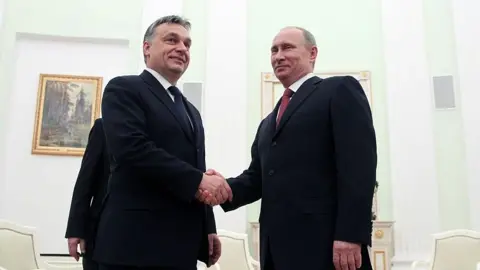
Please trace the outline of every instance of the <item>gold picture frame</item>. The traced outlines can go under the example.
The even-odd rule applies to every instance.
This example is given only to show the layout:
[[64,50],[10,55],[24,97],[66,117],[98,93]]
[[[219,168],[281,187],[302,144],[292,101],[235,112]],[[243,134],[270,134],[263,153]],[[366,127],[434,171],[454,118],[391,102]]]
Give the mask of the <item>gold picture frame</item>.
[[31,154],[45,155],[82,156],[84,153],[90,130],[93,125],[95,119],[99,117],[103,84],[103,77],[69,75],[51,74],[40,74],[39,81],[32,148]]
[[[271,113],[283,94],[284,89],[280,82],[276,77],[273,72],[261,72],[261,120]],[[371,86],[371,73],[368,71],[358,71],[356,72],[315,72],[315,75],[323,79],[335,76],[351,76],[357,79],[361,85],[366,95],[371,107],[373,107],[373,98]],[[372,218],[376,218],[378,215],[377,193],[375,189],[372,208]]]

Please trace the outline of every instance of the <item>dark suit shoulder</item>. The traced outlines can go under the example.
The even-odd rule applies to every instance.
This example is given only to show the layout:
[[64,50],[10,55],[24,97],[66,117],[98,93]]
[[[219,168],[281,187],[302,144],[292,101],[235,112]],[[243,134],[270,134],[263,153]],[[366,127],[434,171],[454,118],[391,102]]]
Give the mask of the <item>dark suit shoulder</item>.
[[96,137],[101,138],[101,141],[103,141],[105,140],[104,135],[103,121],[102,118],[97,118],[94,123],[91,130],[91,135],[92,137]]
[[125,75],[121,76],[118,76],[113,78],[108,82],[107,86],[108,88],[108,85],[112,85],[112,84],[116,85],[135,84],[142,82],[142,79],[137,75]]
[[349,75],[347,76],[334,76],[323,79],[322,83],[326,83],[329,84],[333,83],[338,85],[339,84],[343,83],[344,81],[351,80],[351,79],[356,80],[355,78]]
[[103,97],[102,106],[103,108],[104,101],[108,99],[113,95],[117,98],[126,99],[132,99],[138,102],[142,103],[141,93],[142,91],[142,86],[144,86],[142,79],[137,75],[127,75],[123,76],[119,76],[115,77],[108,82],[105,88]]
[[336,94],[334,95],[342,95],[342,93],[347,92],[357,93],[360,92],[364,94],[363,92],[364,92],[362,87],[358,80],[352,76],[349,75],[345,76],[334,76],[327,78],[322,81],[322,86],[335,91],[331,92]]
[[97,118],[94,122],[93,127],[92,125],[92,129],[96,129],[96,128],[104,130],[103,129],[103,122],[102,118]]

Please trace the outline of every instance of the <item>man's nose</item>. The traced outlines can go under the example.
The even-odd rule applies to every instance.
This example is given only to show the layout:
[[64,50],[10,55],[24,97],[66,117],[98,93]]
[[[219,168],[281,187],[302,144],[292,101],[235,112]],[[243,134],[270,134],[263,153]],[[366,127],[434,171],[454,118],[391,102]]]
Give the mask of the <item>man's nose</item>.
[[176,48],[177,51],[181,51],[184,52],[188,50],[187,46],[184,45],[186,44],[180,43],[179,44]]
[[284,60],[285,59],[283,53],[279,52],[278,52],[274,55],[274,59],[276,62],[280,62]]

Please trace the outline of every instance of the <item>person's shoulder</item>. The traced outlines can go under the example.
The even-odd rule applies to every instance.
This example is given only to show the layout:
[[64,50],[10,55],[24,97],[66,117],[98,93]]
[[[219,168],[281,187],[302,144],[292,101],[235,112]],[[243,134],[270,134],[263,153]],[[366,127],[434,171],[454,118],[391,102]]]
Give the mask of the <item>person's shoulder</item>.
[[120,75],[122,76],[117,76],[113,78],[109,81],[109,84],[114,83],[128,83],[140,81],[141,79],[139,75]]
[[349,88],[353,87],[356,88],[359,84],[358,80],[352,76],[348,75],[344,76],[333,76],[326,78],[323,79],[321,85],[324,87],[336,89],[341,88]]
[[121,75],[123,76],[118,76],[111,79],[107,84],[105,88],[104,95],[104,97],[112,92],[119,93],[124,93],[137,94],[141,91],[138,90],[143,86],[143,81],[139,75]]
[[95,118],[94,125],[94,126],[97,125],[101,126],[102,124],[103,126],[103,119],[101,118],[97,118],[96,120]]
[[102,118],[99,118],[95,119],[94,124],[93,122],[92,130],[103,130],[103,122]]
[[323,82],[332,83],[342,83],[346,81],[348,81],[352,79],[356,80],[355,78],[349,75],[343,76],[334,76],[328,77],[323,79]]

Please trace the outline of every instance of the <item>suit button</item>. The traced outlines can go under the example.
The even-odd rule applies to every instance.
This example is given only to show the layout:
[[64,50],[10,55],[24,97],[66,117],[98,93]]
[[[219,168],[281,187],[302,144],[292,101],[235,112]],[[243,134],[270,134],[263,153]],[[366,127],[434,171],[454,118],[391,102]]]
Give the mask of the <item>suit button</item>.
[[198,152],[200,152],[200,149],[198,148],[195,150]]
[[268,175],[272,176],[274,174],[274,170],[270,170],[268,173]]
[[272,144],[272,145],[274,148],[277,144],[275,140]]

